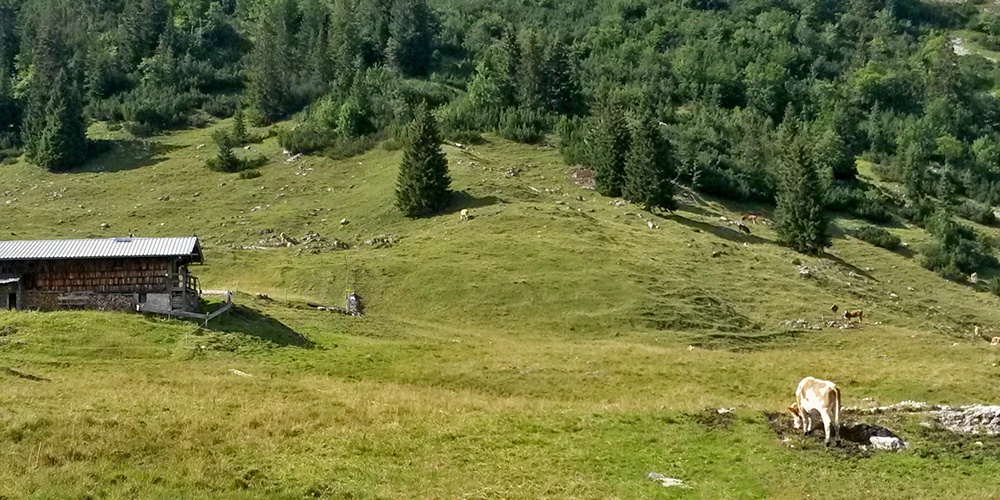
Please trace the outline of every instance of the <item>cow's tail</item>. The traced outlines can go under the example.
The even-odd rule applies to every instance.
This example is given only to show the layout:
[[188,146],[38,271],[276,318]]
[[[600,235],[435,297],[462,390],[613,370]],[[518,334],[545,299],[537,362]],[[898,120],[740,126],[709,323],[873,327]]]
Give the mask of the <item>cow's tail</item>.
[[840,421],[841,399],[840,388],[835,386],[832,391],[834,396],[833,419],[833,423],[838,446],[840,442]]

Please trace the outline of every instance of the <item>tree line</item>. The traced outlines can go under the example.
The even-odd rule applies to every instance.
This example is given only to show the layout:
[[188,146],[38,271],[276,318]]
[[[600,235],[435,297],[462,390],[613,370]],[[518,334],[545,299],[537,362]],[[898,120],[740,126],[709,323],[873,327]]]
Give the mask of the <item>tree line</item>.
[[[594,168],[600,192],[627,197],[649,208],[673,209],[672,191],[677,184],[723,198],[772,204],[785,228],[797,228],[783,240],[802,251],[819,252],[826,244],[824,213],[837,210],[881,224],[897,215],[921,224],[933,218],[926,207],[989,223],[992,205],[1000,201],[1000,105],[992,91],[1000,80],[996,65],[982,58],[957,56],[947,31],[962,28],[981,34],[983,43],[997,45],[999,18],[971,3],[941,4],[907,0],[665,0],[587,0],[565,4],[503,0],[0,0],[0,156],[20,156],[51,170],[69,170],[95,152],[85,133],[88,122],[103,121],[140,136],[239,114],[258,126],[291,119],[278,133],[282,146],[296,152],[349,156],[382,141],[404,144],[422,102],[441,136],[459,142],[475,142],[487,131],[523,143],[551,142],[570,162]],[[868,161],[878,177],[905,185],[905,197],[890,195],[858,180],[856,159]]]

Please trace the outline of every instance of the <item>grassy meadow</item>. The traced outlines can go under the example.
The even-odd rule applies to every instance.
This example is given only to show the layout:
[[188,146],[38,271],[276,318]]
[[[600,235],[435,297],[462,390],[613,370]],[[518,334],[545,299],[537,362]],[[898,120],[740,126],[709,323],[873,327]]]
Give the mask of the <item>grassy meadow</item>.
[[[823,448],[821,434],[780,440],[768,418],[791,402],[797,381],[808,374],[837,381],[848,407],[913,400],[955,405],[997,402],[1000,349],[972,336],[973,327],[1000,325],[1000,301],[990,294],[943,280],[920,267],[917,253],[927,234],[902,224],[887,228],[910,246],[892,253],[848,236],[862,222],[837,218],[829,256],[800,256],[775,244],[773,229],[758,224],[747,237],[722,220],[759,208],[685,195],[676,214],[656,217],[576,185],[556,149],[518,145],[490,136],[483,145],[446,147],[457,198],[450,212],[437,217],[407,221],[393,207],[393,187],[401,152],[379,149],[342,161],[307,156],[290,163],[272,137],[244,152],[269,158],[258,179],[206,171],[202,161],[214,153],[209,129],[189,130],[138,142],[97,126],[91,136],[116,141],[114,150],[72,173],[51,174],[24,163],[0,167],[0,229],[4,239],[199,235],[207,262],[192,268],[206,289],[235,289],[237,308],[201,331],[191,322],[104,312],[0,312],[0,496],[12,498],[852,498],[996,498],[1000,438],[986,436],[959,438],[925,427],[919,416],[845,414],[845,421],[886,425],[910,445],[898,454]],[[349,250],[253,247],[277,232],[299,239],[311,232],[350,244]],[[855,329],[795,327],[791,319],[824,326],[832,306],[865,309],[865,325]],[[304,302],[342,304],[347,281],[365,300],[366,316],[354,318],[311,309]],[[691,488],[665,488],[645,478],[650,471],[683,479]],[[388,234],[399,241],[383,249],[364,242]],[[459,222],[461,208],[471,208],[472,220]],[[811,278],[800,278],[798,262],[810,269]]]

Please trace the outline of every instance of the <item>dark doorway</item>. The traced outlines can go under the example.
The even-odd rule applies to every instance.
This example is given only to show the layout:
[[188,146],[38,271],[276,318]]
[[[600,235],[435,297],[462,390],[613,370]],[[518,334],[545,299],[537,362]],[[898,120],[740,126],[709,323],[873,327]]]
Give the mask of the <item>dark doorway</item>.
[[17,309],[17,293],[15,292],[13,293],[9,293],[8,295],[8,299],[7,303],[8,309],[12,310]]

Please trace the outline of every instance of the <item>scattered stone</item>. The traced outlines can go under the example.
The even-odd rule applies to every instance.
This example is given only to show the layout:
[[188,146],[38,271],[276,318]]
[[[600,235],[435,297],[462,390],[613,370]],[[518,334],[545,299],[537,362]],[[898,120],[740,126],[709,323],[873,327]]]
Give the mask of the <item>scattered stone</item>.
[[342,218],[340,222],[341,225],[347,225],[349,222],[350,221],[346,218]]
[[159,201],[168,201],[170,200],[170,196],[166,195],[165,196],[161,196],[156,199]]
[[908,285],[907,290],[912,292],[915,291],[915,288],[911,286],[909,286]]
[[988,406],[980,405],[964,406],[956,410],[948,407],[942,407],[939,411],[933,412],[934,418],[950,431],[966,434],[977,434],[996,435],[1000,434],[1000,406],[992,405]]
[[266,301],[274,301],[268,295],[261,293],[255,293],[255,298]]
[[719,251],[718,250],[714,250],[711,255],[711,257],[716,258],[723,254]]
[[200,197],[201,195],[201,193],[200,192],[196,192],[191,196],[196,197]]
[[894,292],[890,292],[889,295],[890,298],[894,299],[898,299],[899,297],[899,295]]
[[105,222],[106,223],[101,223],[100,227],[104,229],[109,229],[110,227],[110,225],[109,224]]
[[365,244],[377,248],[389,248],[395,245],[400,239],[399,235],[390,234],[388,235],[381,235],[364,241]]
[[230,369],[229,372],[233,374],[238,376],[245,377],[253,378],[253,375],[250,374],[239,370],[234,369]]
[[680,479],[671,478],[667,477],[662,474],[655,472],[650,472],[647,476],[648,479],[655,482],[659,482],[662,486],[667,487],[672,487],[691,488],[687,485]]
[[646,223],[649,229],[655,229],[658,227],[653,221],[648,219],[647,221],[646,219]]
[[906,447],[905,443],[897,437],[889,437],[873,436],[869,438],[873,449],[878,450],[898,451]]
[[200,150],[204,148],[206,146],[203,142],[202,144],[199,144],[196,148],[196,150]]
[[799,270],[799,276],[803,278],[807,278],[811,277],[811,271],[806,267],[801,267]]

